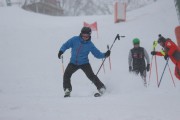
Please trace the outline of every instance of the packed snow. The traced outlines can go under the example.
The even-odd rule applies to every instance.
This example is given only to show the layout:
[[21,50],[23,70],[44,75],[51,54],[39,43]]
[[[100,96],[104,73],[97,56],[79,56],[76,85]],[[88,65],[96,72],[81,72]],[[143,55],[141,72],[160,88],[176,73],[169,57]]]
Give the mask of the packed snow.
[[[17,7],[8,7],[0,8],[0,120],[180,120],[180,81],[174,76],[174,64],[169,60],[169,65],[173,76],[173,80],[168,67],[166,70],[160,86],[158,89],[157,84],[155,64],[155,60],[152,61],[152,72],[149,80],[149,71],[147,75],[147,80],[149,84],[147,88],[143,86],[142,78],[129,73],[128,68],[128,56],[129,50],[133,47],[132,42],[133,38],[139,38],[141,41],[140,45],[146,49],[151,59],[152,42],[158,38],[158,34],[162,34],[165,38],[170,38],[176,43],[174,28],[179,25],[173,0],[159,0],[147,6],[127,13],[127,21],[114,24],[113,15],[95,16],[67,17],[55,17],[37,14],[25,11]],[[107,86],[107,92],[101,97],[97,98],[93,96],[97,91],[95,87],[82,71],[80,70],[73,74],[72,79],[73,90],[70,98],[64,98],[63,84],[63,71],[62,66],[66,67],[69,62],[71,52],[68,49],[64,54],[64,61],[63,66],[61,59],[58,59],[57,55],[61,45],[74,35],[79,35],[81,29],[84,21],[90,23],[97,21],[98,25],[98,37],[96,31],[93,31],[92,40],[96,46],[103,52],[107,52],[107,45],[111,46],[117,34],[127,36],[116,41],[111,51],[111,64],[112,69],[109,68],[109,58],[105,62],[105,73],[102,67],[98,75],[99,79]],[[96,74],[103,60],[94,58],[91,53],[89,57],[91,65]],[[160,78],[166,62],[163,57],[157,57],[158,69],[158,77]],[[158,45],[157,50],[162,49]],[[173,83],[175,81],[175,87]]]

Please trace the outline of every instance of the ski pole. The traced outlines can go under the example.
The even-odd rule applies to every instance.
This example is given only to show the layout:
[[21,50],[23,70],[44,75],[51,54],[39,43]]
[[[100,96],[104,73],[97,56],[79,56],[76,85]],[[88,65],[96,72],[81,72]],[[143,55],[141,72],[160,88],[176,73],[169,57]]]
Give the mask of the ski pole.
[[[109,55],[109,65],[111,71],[111,60]],[[107,45],[107,49],[109,50],[109,45]]]
[[[150,70],[149,77],[148,86],[150,84],[150,80],[152,67],[153,57],[155,55],[152,55],[151,59]],[[155,51],[155,48],[154,43],[156,42],[153,42],[153,51]]]
[[156,57],[155,55],[155,60],[156,72],[157,84],[158,86],[158,74],[157,61]]
[[169,71],[174,85],[174,87],[176,87],[173,76],[172,75],[172,74],[169,64],[168,65]]
[[[117,39],[120,40],[120,37],[126,37],[124,36],[119,36],[119,34],[117,34],[114,41],[113,42],[109,50],[111,50],[113,46]],[[105,57],[97,72],[96,74],[97,76],[104,63],[106,59]]]
[[63,59],[63,55],[61,57],[62,61],[62,65],[63,75],[64,73],[64,64]]
[[[155,62],[156,70],[157,84],[158,86],[158,71],[157,64],[156,55],[155,57]],[[149,81],[148,86],[150,83],[150,79],[152,67],[153,55],[151,59],[150,72],[149,77]],[[155,49],[158,43],[159,42],[155,41],[153,43],[153,51],[155,51]]]
[[169,58],[167,58],[165,66],[162,74],[160,80],[158,84],[158,88],[160,86],[164,73],[166,68],[168,64]]
[[150,68],[149,79],[148,86],[150,84],[150,80],[152,67],[153,56],[152,54],[151,61]]
[[[157,60],[155,55],[155,62],[156,72],[157,84],[158,87],[158,78],[159,80],[158,76],[158,73]],[[154,41],[154,52],[155,50],[155,49],[158,43],[157,41]]]
[[[105,68],[103,63],[103,68],[105,74]],[[102,60],[103,62],[103,59]]]

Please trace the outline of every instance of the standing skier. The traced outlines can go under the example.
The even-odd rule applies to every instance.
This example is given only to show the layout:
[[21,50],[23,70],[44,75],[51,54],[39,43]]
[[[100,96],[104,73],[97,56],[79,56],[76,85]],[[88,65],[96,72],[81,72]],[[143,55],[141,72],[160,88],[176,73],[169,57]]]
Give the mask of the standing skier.
[[167,60],[168,56],[175,65],[175,75],[180,81],[180,49],[172,40],[168,38],[166,39],[161,35],[159,35],[158,44],[159,44],[163,47],[163,51],[158,52],[156,51],[152,51],[151,54],[153,55],[164,56],[164,59]]
[[97,88],[99,92],[99,93],[103,94],[104,93],[106,88],[105,86],[94,73],[89,62],[88,56],[90,52],[97,58],[99,59],[109,57],[110,55],[110,50],[109,50],[105,53],[100,52],[91,41],[91,29],[88,27],[83,27],[79,36],[75,36],[70,39],[62,45],[58,54],[58,58],[60,59],[62,54],[68,49],[71,48],[71,57],[70,62],[67,67],[64,74],[63,79],[63,86],[65,94],[64,97],[70,97],[70,92],[72,91],[71,78],[72,74],[78,70],[79,69],[81,69],[86,75],[94,84]]
[[[133,40],[133,44],[134,46],[129,52],[128,60],[129,66],[129,72],[132,72],[136,74],[137,76],[140,72],[140,75],[144,82],[144,86],[148,85],[147,84],[146,79],[146,70],[149,71],[150,67],[150,66],[149,62],[150,64],[149,56],[146,50],[142,47],[140,47],[140,40],[138,38],[134,38]],[[145,60],[146,58],[146,62],[145,64]],[[147,67],[146,65],[147,62]]]

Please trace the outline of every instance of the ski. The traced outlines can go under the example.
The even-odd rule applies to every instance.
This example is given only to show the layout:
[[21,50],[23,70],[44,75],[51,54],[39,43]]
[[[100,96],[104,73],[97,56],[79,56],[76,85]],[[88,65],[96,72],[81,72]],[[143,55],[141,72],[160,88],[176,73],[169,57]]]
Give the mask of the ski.
[[95,93],[94,96],[95,97],[101,97],[103,95],[99,93]]
[[94,97],[98,97],[102,96],[105,92],[106,91],[106,87],[104,86],[98,90],[100,92],[96,92],[94,95]]

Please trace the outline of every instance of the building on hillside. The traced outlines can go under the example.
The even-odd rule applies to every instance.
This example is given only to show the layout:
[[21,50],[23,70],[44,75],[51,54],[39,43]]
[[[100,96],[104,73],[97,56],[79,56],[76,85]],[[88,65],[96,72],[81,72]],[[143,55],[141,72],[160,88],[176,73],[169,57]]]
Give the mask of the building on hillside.
[[63,10],[60,6],[60,1],[58,0],[25,0],[25,2],[23,6],[22,7],[23,9],[34,12],[44,14],[55,16],[62,16],[63,14]]

